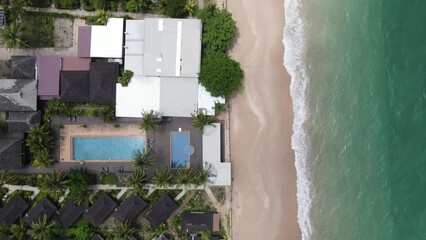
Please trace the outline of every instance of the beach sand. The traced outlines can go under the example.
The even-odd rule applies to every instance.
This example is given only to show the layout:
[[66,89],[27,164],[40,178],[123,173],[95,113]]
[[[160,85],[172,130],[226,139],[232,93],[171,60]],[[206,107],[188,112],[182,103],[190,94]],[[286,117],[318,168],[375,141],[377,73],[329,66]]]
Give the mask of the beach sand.
[[231,100],[230,121],[231,131],[231,158],[233,171],[232,232],[234,240],[288,239],[292,240],[301,239],[301,234],[297,219],[296,182],[296,172],[294,164],[294,153],[291,148],[291,143],[293,112],[291,99],[289,91],[290,77],[283,66],[283,56],[284,48],[282,43],[284,22],[284,0],[227,0],[227,8],[232,14],[237,23],[239,33],[237,41],[231,52],[233,58],[240,62],[245,74],[243,89]]

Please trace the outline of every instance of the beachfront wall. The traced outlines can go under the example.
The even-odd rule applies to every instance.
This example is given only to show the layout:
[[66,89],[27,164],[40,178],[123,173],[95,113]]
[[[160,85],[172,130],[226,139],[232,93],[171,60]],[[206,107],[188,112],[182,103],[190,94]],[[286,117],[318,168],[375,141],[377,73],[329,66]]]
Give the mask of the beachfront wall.
[[231,186],[231,162],[221,162],[221,123],[214,123],[213,126],[208,125],[204,127],[204,131],[202,139],[203,147],[203,151],[202,155],[203,159],[203,165],[204,169],[209,169],[213,177],[210,177],[210,181],[209,185],[218,186]]

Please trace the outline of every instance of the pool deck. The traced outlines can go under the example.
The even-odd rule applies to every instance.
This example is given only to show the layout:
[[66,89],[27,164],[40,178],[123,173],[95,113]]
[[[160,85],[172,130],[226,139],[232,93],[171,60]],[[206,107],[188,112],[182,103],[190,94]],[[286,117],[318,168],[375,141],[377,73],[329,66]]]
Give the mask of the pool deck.
[[[60,152],[59,154],[60,158],[59,162],[76,162],[72,158],[72,137],[106,137],[133,136],[137,136],[146,137],[145,132],[139,128],[137,124],[120,124],[120,127],[116,128],[113,124],[106,124],[104,125],[88,125],[84,127],[77,125],[65,125],[60,131],[60,139],[59,143],[60,147]],[[129,162],[129,160],[109,160],[107,161],[122,162]],[[104,160],[90,160],[90,162],[107,162]]]

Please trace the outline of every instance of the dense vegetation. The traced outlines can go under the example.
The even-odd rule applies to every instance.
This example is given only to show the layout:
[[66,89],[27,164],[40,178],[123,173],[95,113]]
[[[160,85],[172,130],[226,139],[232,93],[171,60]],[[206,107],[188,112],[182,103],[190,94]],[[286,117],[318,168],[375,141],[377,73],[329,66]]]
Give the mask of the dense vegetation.
[[54,6],[59,9],[76,9],[80,7],[80,0],[54,0]]
[[213,95],[211,96],[228,98],[241,87],[241,80],[243,76],[243,72],[238,62],[231,59],[226,52],[231,45],[236,34],[237,30],[235,22],[232,18],[231,14],[225,9],[220,10],[214,5],[209,5],[203,9],[197,11],[196,16],[202,20],[203,24],[203,34],[202,38],[203,46],[203,56],[199,78],[200,83]]
[[115,104],[110,104],[102,105],[98,104],[78,103],[66,103],[61,101],[57,99],[52,99],[48,101],[47,100],[47,104],[44,110],[43,117],[43,121],[48,121],[52,120],[56,116],[79,116],[84,115],[88,117],[98,117],[102,122],[109,123],[115,120]]
[[30,130],[26,139],[26,145],[31,153],[32,159],[32,164],[35,166],[41,166],[46,167],[53,164],[54,159],[50,154],[54,144],[53,141],[53,137],[51,134],[49,125],[44,124],[42,125],[38,125],[30,129]]
[[134,73],[130,70],[124,70],[121,75],[121,76],[118,77],[118,81],[123,87],[127,87],[129,82],[131,81],[129,80],[133,77]]

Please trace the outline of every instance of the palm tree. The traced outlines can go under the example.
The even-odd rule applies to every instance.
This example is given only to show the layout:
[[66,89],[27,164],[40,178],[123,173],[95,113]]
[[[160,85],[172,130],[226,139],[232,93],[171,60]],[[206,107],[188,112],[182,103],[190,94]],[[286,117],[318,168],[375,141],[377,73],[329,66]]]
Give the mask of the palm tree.
[[51,134],[49,126],[46,124],[41,124],[43,125],[38,125],[30,129],[28,136],[26,140],[26,145],[29,149],[32,154],[36,154],[42,152],[50,153],[49,152],[54,144],[52,135]]
[[149,166],[153,166],[152,165],[156,159],[156,158],[153,154],[152,150],[149,147],[147,151],[143,150],[145,152],[142,152],[139,150],[138,149],[133,158],[133,165],[135,169],[139,170],[146,171]]
[[56,199],[57,198],[63,194],[65,189],[69,184],[70,183],[66,172],[58,171],[54,171],[54,172],[46,174],[42,179],[41,183],[40,184],[40,189],[45,192],[46,192],[54,198]]
[[110,104],[102,107],[102,108],[98,113],[99,118],[105,123],[109,123],[115,120],[115,106],[114,104]]
[[16,176],[14,174],[7,171],[5,171],[0,173],[0,193],[5,194],[8,192],[3,188],[4,183],[5,184],[15,184],[17,179],[16,180]]
[[45,151],[41,152],[40,152],[34,155],[33,158],[32,165],[37,166],[47,167],[53,164],[54,160],[51,155],[47,152],[43,152]]
[[158,237],[167,233],[168,233],[169,230],[165,224],[164,223],[159,226],[160,227],[154,228],[148,227],[144,228],[144,230],[143,232],[147,233],[151,239]]
[[154,174],[152,181],[153,184],[159,187],[164,187],[170,185],[170,184],[172,181],[173,176],[170,168],[166,168],[161,172],[157,170]]
[[195,175],[194,176],[194,171],[191,169],[186,170],[184,169],[179,169],[177,175],[177,183],[181,185],[187,185],[193,183]]
[[113,15],[108,11],[102,10],[98,10],[96,15],[95,16],[95,20],[96,18],[95,22],[99,24],[105,25],[108,21],[108,19]]
[[113,233],[114,239],[119,240],[130,240],[135,239],[133,235],[136,233],[136,229],[134,227],[133,228],[129,222],[123,222],[116,224],[116,225],[113,230]]
[[215,102],[214,111],[215,109],[215,116],[217,116],[221,113],[226,111],[227,110],[226,105],[226,104],[218,102]]
[[204,184],[208,182],[209,181],[209,177],[211,177],[211,173],[210,170],[201,168],[197,168],[194,173],[194,177],[191,182],[191,183],[196,185],[199,186]]
[[146,183],[147,179],[147,177],[144,171],[138,170],[137,170],[133,172],[133,173],[126,181],[126,185],[134,190],[135,192],[140,193],[143,191],[144,184]]
[[155,110],[152,110],[148,111],[143,111],[142,114],[142,120],[139,125],[139,127],[147,132],[151,132],[158,128],[161,123],[161,119],[158,112],[154,111]]
[[196,128],[202,132],[203,134],[204,130],[204,127],[208,125],[210,125],[214,126],[213,124],[214,120],[214,116],[212,116],[204,114],[204,112],[200,110],[197,115],[193,114],[192,115],[193,119],[192,126]]
[[25,222],[24,222],[22,218],[21,218],[19,222],[15,224],[13,224],[10,228],[11,235],[13,239],[20,240],[28,239],[27,238],[27,226]]
[[196,4],[195,0],[188,0],[187,4],[185,5],[185,9],[187,12],[189,16],[193,16],[196,10],[197,5]]
[[15,47],[23,48],[28,46],[24,39],[25,35],[26,35],[23,24],[19,22],[13,22],[3,28],[0,28],[0,42],[1,44],[5,44],[7,48],[17,48]]
[[48,222],[48,218],[45,214],[44,217],[38,221],[33,222],[31,225],[31,229],[28,230],[28,234],[33,238],[39,240],[46,240],[55,239],[55,236],[57,232],[57,225],[55,221],[52,221]]

